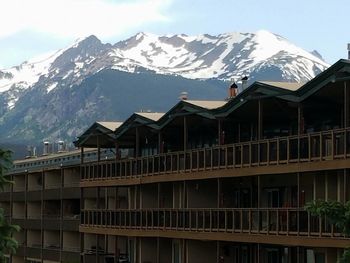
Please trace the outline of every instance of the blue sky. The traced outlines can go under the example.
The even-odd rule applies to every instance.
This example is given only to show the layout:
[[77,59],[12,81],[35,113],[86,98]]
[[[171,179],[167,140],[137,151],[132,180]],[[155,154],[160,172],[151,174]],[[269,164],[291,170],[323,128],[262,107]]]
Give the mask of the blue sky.
[[293,43],[305,49],[310,51],[315,49],[321,53],[327,62],[332,63],[347,56],[346,45],[350,40],[348,13],[350,9],[350,2],[346,0],[302,0],[286,1],[274,0],[163,0],[19,0],[1,0],[0,31],[0,68],[14,66],[33,57],[68,46],[78,38],[94,34],[104,42],[116,42],[141,31],[149,32],[157,34],[167,34],[184,33],[189,35],[198,34],[217,34],[236,31],[243,32],[253,32],[264,29],[283,36]]

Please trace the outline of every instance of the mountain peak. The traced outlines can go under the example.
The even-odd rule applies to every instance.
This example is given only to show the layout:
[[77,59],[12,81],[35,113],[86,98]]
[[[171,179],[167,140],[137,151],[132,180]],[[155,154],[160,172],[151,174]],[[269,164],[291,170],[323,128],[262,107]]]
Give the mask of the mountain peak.
[[76,47],[80,46],[93,45],[101,45],[102,43],[95,35],[91,35],[86,37],[77,39],[71,47],[75,48]]

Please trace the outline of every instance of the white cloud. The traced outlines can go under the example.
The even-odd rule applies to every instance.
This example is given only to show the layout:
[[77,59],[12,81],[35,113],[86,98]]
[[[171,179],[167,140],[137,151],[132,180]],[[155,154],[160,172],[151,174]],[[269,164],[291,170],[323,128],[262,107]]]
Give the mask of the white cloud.
[[92,34],[102,38],[106,38],[118,35],[127,31],[141,26],[146,23],[167,21],[167,17],[162,14],[165,9],[170,5],[171,0],[68,0],[0,0],[0,25],[0,37],[4,37],[12,35],[23,30],[28,30],[52,34],[58,37],[83,37]]

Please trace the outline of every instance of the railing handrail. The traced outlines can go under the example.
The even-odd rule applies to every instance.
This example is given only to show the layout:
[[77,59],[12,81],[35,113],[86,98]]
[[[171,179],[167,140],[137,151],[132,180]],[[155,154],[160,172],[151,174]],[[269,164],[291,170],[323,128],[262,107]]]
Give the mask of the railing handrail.
[[[173,155],[189,153],[204,150],[219,149],[243,145],[248,145],[252,143],[260,143],[280,140],[297,139],[303,137],[308,138],[306,137],[312,136],[310,137],[329,134],[330,136],[332,133],[350,131],[350,127],[345,128],[340,128],[322,131],[315,132],[305,133],[298,135],[280,136],[282,137],[267,138],[248,141],[233,143],[229,144],[217,145],[206,147],[191,149],[184,151],[177,151],[152,155],[146,156],[135,157],[129,156],[131,157],[117,160],[120,162],[136,161],[144,159],[155,158],[169,155]],[[97,160],[86,162],[82,165],[100,164],[104,164],[113,162],[117,162],[114,158],[109,160],[102,160],[99,162],[95,161]]]
[[275,208],[264,207],[260,208],[152,208],[130,209],[81,209],[81,212],[137,212],[156,211],[154,212],[163,211],[168,211],[172,212],[181,211],[179,212],[186,211],[184,212],[191,211],[234,211],[232,210],[241,211],[306,211],[305,208],[299,207],[277,207]]

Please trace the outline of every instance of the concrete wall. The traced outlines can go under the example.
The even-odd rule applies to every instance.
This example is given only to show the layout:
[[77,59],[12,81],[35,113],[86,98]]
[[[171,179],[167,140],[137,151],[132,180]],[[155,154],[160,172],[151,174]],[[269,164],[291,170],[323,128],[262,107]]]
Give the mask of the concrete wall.
[[73,184],[78,184],[80,180],[80,172],[78,168],[67,168],[69,169],[64,169],[64,173],[63,176],[64,176],[63,180],[64,186],[69,186]]
[[41,173],[35,173],[33,174],[29,174],[28,177],[28,190],[40,190],[42,187],[42,182],[43,182]]
[[26,231],[22,229],[18,232],[15,232],[13,235],[14,238],[18,243],[20,245],[24,244],[25,240],[25,238],[24,231]]
[[41,203],[39,202],[28,202],[27,205],[27,217],[30,218],[35,218],[37,219],[41,217]]
[[49,246],[56,247],[60,247],[60,236],[59,231],[44,231],[44,245],[45,247]]
[[187,262],[190,263],[213,263],[217,262],[217,243],[212,241],[205,241],[187,240]]
[[34,245],[41,245],[41,232],[39,231],[31,230],[27,230],[27,246],[32,247]]
[[23,191],[25,188],[25,176],[23,175],[14,175],[13,178],[14,183],[13,190],[16,191]]
[[[15,218],[24,218],[25,216],[25,207],[24,202],[13,202],[12,211],[12,217]],[[40,212],[39,215],[40,217]]]
[[45,184],[44,188],[46,189],[55,188],[59,188],[61,184],[61,171],[59,170],[57,171],[46,171],[44,175],[45,177]]
[[89,250],[94,246],[96,246],[96,235],[92,234],[88,234],[84,233],[83,237],[84,243],[84,250]]
[[24,263],[25,262],[23,257],[17,256],[12,256],[12,263]]
[[79,249],[80,247],[80,240],[79,236],[80,236],[78,232],[64,231],[63,232],[63,242],[62,246],[65,250],[65,248],[72,249]]

